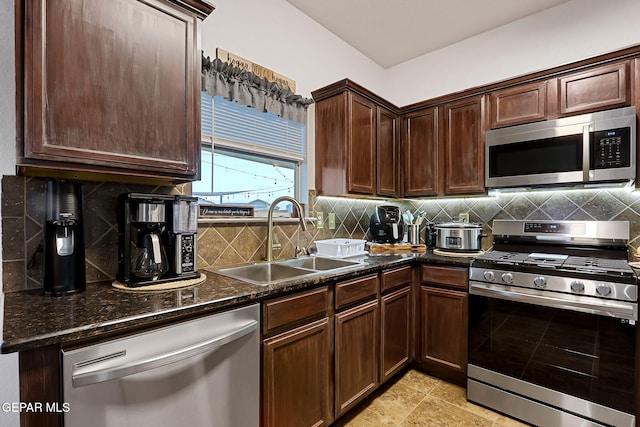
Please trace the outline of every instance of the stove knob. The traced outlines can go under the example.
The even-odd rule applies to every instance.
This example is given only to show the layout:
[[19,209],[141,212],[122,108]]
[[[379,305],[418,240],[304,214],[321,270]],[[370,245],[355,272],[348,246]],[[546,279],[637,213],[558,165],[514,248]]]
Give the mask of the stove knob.
[[610,294],[611,294],[611,290],[610,286],[602,284],[596,286],[596,290],[599,295],[606,296]]
[[503,273],[501,277],[503,282],[506,283],[512,283],[513,281],[513,277],[512,273]]
[[492,281],[495,279],[495,276],[493,271],[484,271],[483,276],[485,280]]
[[546,288],[547,282],[545,278],[541,276],[537,276],[539,277],[535,277],[533,281],[535,287],[541,289]]
[[583,282],[577,281],[572,281],[570,284],[570,288],[572,292],[577,292],[579,293],[584,292],[585,287]]

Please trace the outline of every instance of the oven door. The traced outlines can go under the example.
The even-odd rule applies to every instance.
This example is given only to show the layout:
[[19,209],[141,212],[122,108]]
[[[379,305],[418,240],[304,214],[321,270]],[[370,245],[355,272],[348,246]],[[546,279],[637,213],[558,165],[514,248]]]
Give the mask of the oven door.
[[470,281],[469,321],[468,399],[537,425],[600,425],[635,426],[635,381],[636,327],[627,320],[588,312],[571,310],[568,303],[545,303],[554,300],[542,291],[527,290],[522,294],[514,287],[490,285]]

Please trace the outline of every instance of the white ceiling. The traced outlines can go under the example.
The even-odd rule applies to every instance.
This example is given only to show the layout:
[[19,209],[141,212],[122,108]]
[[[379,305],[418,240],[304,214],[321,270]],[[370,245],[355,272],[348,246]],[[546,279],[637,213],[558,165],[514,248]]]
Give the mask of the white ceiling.
[[484,32],[569,1],[569,0],[308,0],[286,0],[291,4],[381,66],[387,68]]

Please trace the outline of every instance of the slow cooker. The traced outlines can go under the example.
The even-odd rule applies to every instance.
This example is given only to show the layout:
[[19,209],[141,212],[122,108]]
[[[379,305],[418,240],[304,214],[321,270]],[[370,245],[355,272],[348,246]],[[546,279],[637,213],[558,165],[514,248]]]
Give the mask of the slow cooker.
[[435,249],[466,252],[477,251],[482,250],[482,239],[488,235],[482,233],[482,225],[475,223],[453,222],[446,223],[437,223],[432,225],[435,239]]

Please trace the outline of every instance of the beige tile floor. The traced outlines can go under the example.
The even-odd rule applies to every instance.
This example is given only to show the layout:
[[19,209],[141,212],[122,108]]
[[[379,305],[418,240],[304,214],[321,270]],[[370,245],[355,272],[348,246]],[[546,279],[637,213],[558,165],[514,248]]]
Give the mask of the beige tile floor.
[[474,404],[467,402],[465,388],[438,379],[416,370],[409,370],[390,385],[386,385],[378,390],[336,422],[334,426],[347,427],[378,427],[397,426],[401,427],[418,426],[452,426],[503,427],[521,427],[527,425]]

